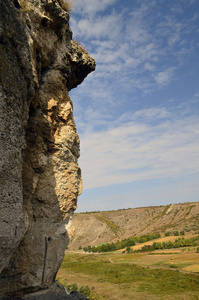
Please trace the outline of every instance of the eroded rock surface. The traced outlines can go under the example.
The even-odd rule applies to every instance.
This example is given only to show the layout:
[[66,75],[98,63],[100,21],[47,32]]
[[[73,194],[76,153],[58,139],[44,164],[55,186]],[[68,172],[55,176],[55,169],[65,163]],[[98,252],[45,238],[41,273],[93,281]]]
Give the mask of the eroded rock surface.
[[76,43],[72,39],[72,33],[69,26],[69,14],[60,6],[60,2],[56,0],[0,0],[0,115],[0,149],[1,153],[0,168],[0,298],[19,293],[25,293],[45,289],[51,285],[63,259],[65,247],[68,243],[67,224],[77,204],[77,198],[82,189],[81,172],[77,162],[79,155],[79,141],[73,117],[73,105],[69,96],[68,91],[80,84],[87,75],[95,69],[95,61]]

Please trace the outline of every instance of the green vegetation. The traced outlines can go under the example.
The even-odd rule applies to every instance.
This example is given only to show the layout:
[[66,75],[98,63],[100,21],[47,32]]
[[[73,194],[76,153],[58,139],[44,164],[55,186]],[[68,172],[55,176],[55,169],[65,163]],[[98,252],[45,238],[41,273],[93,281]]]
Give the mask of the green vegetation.
[[171,207],[171,203],[170,205],[166,205],[163,210],[161,214],[161,217],[165,215],[170,207]]
[[175,254],[179,255],[179,252],[167,252],[169,253],[165,252],[156,252],[154,253],[153,251],[152,253],[148,253],[148,255],[171,255]]
[[175,248],[188,247],[192,246],[194,247],[198,245],[199,243],[199,236],[197,236],[189,239],[181,238],[176,239],[174,242],[169,241],[161,242],[154,242],[153,245],[146,245],[141,248],[142,249],[136,250],[135,250],[136,252],[149,251],[153,251],[159,249],[170,249]]
[[169,231],[168,231],[166,232],[165,233],[165,238],[167,236],[171,236],[173,234]]
[[79,292],[87,297],[89,297],[91,293],[91,290],[89,286],[88,285],[84,285],[80,287]]
[[114,233],[117,238],[117,234],[119,229],[117,225],[112,221],[105,218],[101,216],[97,215],[96,218],[97,218],[101,221],[105,223],[106,223],[106,224]]
[[76,283],[72,283],[74,284],[67,285],[66,287],[68,291],[69,292],[74,291],[78,291],[78,287]]
[[185,235],[185,231],[184,230],[180,231],[180,233],[176,230],[172,232],[170,231],[165,232],[165,236],[170,236],[175,235],[173,236]]
[[87,297],[89,297],[91,293],[91,290],[89,286],[88,285],[84,285],[79,288],[78,287],[76,283],[74,283],[72,284],[66,285],[67,291],[70,292],[74,291],[78,291],[82,294]]
[[187,210],[185,214],[185,216],[189,215],[193,207],[194,209],[195,205],[190,205]]
[[[134,246],[137,243],[142,243],[155,239],[160,238],[160,234],[158,233],[154,234],[151,234],[143,235],[139,237],[131,237],[127,239],[121,240],[123,241],[118,241],[115,243],[110,243],[112,244],[107,243],[101,244],[97,246],[92,247],[92,246],[85,247],[82,249],[86,252],[91,252],[96,253],[113,251],[125,248],[126,247]],[[128,249],[127,251],[129,251]]]
[[179,232],[178,231],[174,231],[173,234],[175,236],[179,236]]
[[[154,268],[156,256],[150,256],[154,261],[152,268],[144,266],[137,265],[130,261],[130,259],[136,259],[137,255],[140,257],[141,254],[124,254],[120,253],[115,255],[109,253],[101,254],[83,254],[68,253],[63,262],[58,277],[59,281],[67,287],[71,285],[63,280],[65,276],[67,281],[72,276],[81,282],[82,286],[88,286],[84,289],[89,293],[89,299],[101,300],[104,299],[116,299],[115,297],[125,300],[130,299],[140,299],[141,294],[144,299],[171,299],[197,299],[197,295],[199,294],[199,278],[198,274],[193,274],[183,273],[179,271],[181,267],[189,266],[191,264],[186,262],[177,263],[175,262],[167,263],[163,266],[161,261],[157,264],[159,268]],[[129,260],[129,263],[120,262],[117,258],[119,257],[124,257]],[[85,283],[83,283],[82,278],[84,278]],[[78,290],[82,292],[84,288]],[[179,257],[177,254],[175,257]]]

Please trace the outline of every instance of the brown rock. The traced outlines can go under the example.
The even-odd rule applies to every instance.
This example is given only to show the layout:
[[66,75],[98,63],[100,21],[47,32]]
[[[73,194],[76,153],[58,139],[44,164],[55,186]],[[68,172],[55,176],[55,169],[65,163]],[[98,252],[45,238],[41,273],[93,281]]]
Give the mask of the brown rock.
[[77,162],[79,155],[79,141],[73,117],[73,106],[69,96],[68,91],[82,82],[89,72],[95,70],[95,61],[72,40],[72,35],[69,25],[69,14],[63,10],[58,1],[54,0],[13,0],[5,0],[0,2],[0,92],[1,114],[0,123],[1,127],[1,149],[0,189],[1,193],[0,210],[0,297],[9,296],[15,293],[21,293],[35,291],[49,287],[53,282],[63,258],[65,249],[68,243],[67,224],[77,205],[77,198],[82,189],[81,172]]

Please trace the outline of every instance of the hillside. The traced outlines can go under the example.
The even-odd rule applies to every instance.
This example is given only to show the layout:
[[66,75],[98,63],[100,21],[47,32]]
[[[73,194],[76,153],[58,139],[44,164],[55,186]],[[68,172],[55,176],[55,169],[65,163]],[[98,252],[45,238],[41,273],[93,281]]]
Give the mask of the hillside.
[[139,236],[144,234],[159,233],[164,236],[166,232],[170,232],[174,233],[175,231],[182,232],[199,233],[199,201],[197,202],[190,202],[160,206],[154,206],[130,209],[122,209],[115,211],[91,212],[74,214],[68,231],[70,237],[69,250],[77,250],[81,247],[90,245],[93,246],[103,243],[109,243],[124,239],[134,235]]

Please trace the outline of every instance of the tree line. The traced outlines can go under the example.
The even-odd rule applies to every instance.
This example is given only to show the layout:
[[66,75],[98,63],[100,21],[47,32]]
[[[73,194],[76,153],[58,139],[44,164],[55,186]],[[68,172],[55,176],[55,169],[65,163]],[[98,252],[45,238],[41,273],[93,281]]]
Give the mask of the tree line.
[[125,248],[125,247],[129,247],[133,246],[137,243],[142,243],[155,239],[159,238],[162,236],[158,233],[153,233],[155,234],[146,234],[139,237],[132,237],[119,241],[119,240],[115,243],[104,243],[97,246],[88,246],[83,248],[84,251],[87,252],[91,252],[96,253],[105,252],[114,251]]
[[[188,247],[192,246],[193,247],[198,246],[199,242],[199,236],[195,236],[197,237],[188,238],[190,239],[185,239],[184,237],[176,239],[174,242],[170,241],[160,242],[155,242],[151,245],[147,245],[143,246],[140,250],[135,250],[134,252],[152,251],[158,250],[161,249],[170,249],[175,248]],[[131,248],[131,252],[133,252],[132,250]]]

